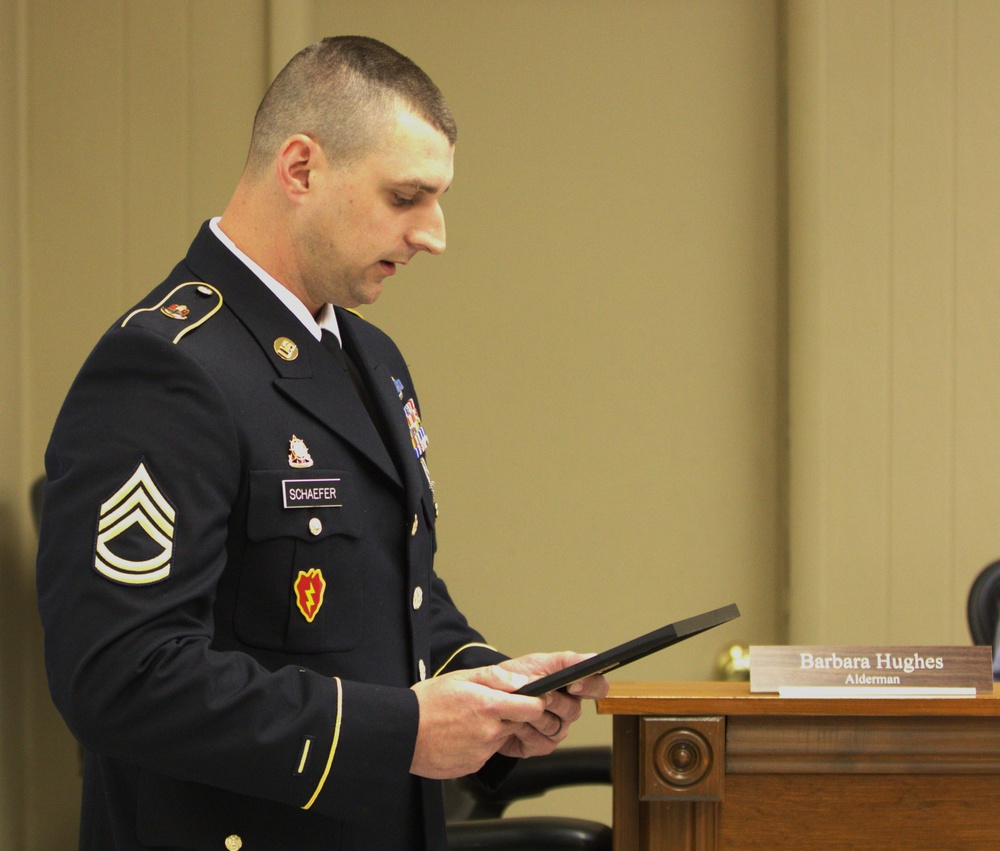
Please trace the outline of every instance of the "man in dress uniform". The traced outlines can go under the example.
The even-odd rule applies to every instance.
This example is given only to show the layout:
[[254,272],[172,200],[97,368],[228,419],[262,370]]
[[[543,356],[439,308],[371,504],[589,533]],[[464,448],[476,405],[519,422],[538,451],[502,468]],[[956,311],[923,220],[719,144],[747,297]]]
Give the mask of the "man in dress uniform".
[[478,772],[500,778],[516,758],[551,752],[580,713],[580,699],[602,697],[608,684],[597,676],[544,698],[512,694],[520,685],[585,658],[568,652],[506,659],[467,624],[433,569],[436,511],[417,394],[403,358],[391,340],[350,310],[377,299],[385,279],[423,250],[436,255],[446,247],[441,198],[452,180],[455,123],[438,89],[415,64],[376,40],[351,37],[325,40],[298,53],[273,83],[257,112],[246,169],[223,216],[203,225],[187,255],[149,296],[113,324],[84,364],[64,403],[46,455],[47,480],[37,570],[51,695],[85,750],[81,848],[283,851],[445,848],[440,779]]

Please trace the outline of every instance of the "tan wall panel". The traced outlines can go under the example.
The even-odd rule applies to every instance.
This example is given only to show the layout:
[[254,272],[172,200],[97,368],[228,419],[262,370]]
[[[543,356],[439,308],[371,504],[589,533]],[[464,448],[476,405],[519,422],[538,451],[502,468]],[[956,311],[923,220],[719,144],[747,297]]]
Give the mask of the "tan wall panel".
[[[789,635],[825,636],[830,622],[825,607],[810,602],[828,598],[828,576],[821,567],[829,536],[829,524],[825,522],[827,495],[823,445],[828,431],[825,385],[828,368],[824,297],[825,273],[824,239],[828,218],[824,202],[827,116],[825,99],[827,55],[825,6],[819,3],[791,3],[786,8],[788,111],[788,272],[789,465],[795,465],[789,476]],[[804,621],[795,615],[800,608],[809,608]],[[811,623],[808,633],[802,627]]]
[[[878,639],[887,613],[888,580],[884,569],[872,571],[872,564],[884,564],[888,548],[889,490],[888,478],[890,341],[887,332],[891,308],[890,128],[885,109],[890,97],[891,72],[887,54],[890,36],[887,2],[850,2],[829,4],[827,102],[828,149],[825,179],[828,230],[824,236],[824,377],[829,379],[824,463],[828,465],[829,591],[844,609],[828,627],[828,642],[849,629],[861,641]],[[793,608],[793,620],[801,614]]]
[[997,59],[1000,54],[1000,20],[993,2],[794,2],[789,4],[790,152],[790,461],[791,641],[802,643],[966,643],[965,598],[975,572],[999,554],[995,518],[1000,490],[997,482],[995,345],[992,332],[1000,301],[995,284],[998,244],[997,166]]
[[124,146],[121,170],[125,178],[121,201],[125,212],[121,241],[124,253],[120,293],[109,309],[112,317],[145,293],[178,260],[178,246],[183,246],[191,233],[188,212],[192,171],[191,127],[191,92],[192,56],[189,3],[140,2],[126,4],[123,9],[124,40],[122,45]]
[[929,623],[936,624],[937,641],[956,632],[952,619],[956,564],[954,560],[955,322],[955,32],[954,7],[948,3],[897,4],[892,8],[892,116],[894,143],[890,175],[892,186],[892,308],[886,335],[892,348],[890,385],[891,399],[891,452],[888,473],[891,491],[888,618],[888,629],[883,638],[897,644],[918,644],[927,640]]
[[261,0],[214,0],[208,3],[190,0],[190,60],[188,86],[191,108],[189,145],[188,232],[171,262],[180,260],[201,222],[222,212],[243,169],[256,109],[270,81],[267,70],[266,3]]
[[956,175],[955,244],[955,316],[956,374],[954,463],[956,468],[955,509],[956,592],[953,596],[954,639],[963,638],[964,586],[978,568],[1000,557],[1000,444],[998,422],[1000,407],[1000,333],[1000,289],[997,285],[1000,266],[1000,50],[1000,5],[990,0],[961,0],[956,6],[955,171]]
[[[120,4],[106,0],[74,5],[56,0],[41,0],[28,4],[28,169],[30,180],[28,232],[30,278],[28,339],[30,388],[29,417],[35,428],[33,447],[38,471],[48,432],[73,374],[97,337],[119,310],[123,266],[124,127],[122,57],[124,30]],[[52,345],[53,329],[57,329],[59,345]]]

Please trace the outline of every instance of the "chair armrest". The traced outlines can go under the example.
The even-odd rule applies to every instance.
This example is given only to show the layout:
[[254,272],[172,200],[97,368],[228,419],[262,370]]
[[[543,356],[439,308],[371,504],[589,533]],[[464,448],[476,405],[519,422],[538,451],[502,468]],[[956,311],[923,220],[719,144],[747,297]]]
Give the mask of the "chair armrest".
[[464,851],[468,849],[492,849],[506,851],[515,847],[519,851],[556,851],[560,849],[575,849],[579,851],[612,851],[612,830],[605,825],[587,820],[555,817],[520,817],[505,819],[492,819],[449,823],[447,829],[449,851]]
[[539,796],[551,789],[578,785],[611,784],[611,747],[605,746],[560,748],[550,754],[521,760],[497,788],[492,790],[485,788],[473,778],[464,778],[458,781],[463,791],[476,799],[469,817],[479,819],[498,818],[512,801]]

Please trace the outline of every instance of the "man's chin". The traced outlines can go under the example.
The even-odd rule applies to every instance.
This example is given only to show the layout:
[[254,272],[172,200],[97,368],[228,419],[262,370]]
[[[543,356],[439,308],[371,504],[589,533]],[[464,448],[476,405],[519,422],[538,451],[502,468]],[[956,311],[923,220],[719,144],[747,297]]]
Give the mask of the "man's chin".
[[382,284],[380,280],[377,282],[368,282],[362,287],[358,287],[351,292],[348,297],[343,298],[337,302],[337,306],[349,309],[353,309],[365,305],[371,305],[378,299],[382,291]]
[[357,294],[360,300],[358,305],[363,304],[369,305],[372,304],[378,299],[382,292],[383,287],[381,281],[365,288],[364,292]]

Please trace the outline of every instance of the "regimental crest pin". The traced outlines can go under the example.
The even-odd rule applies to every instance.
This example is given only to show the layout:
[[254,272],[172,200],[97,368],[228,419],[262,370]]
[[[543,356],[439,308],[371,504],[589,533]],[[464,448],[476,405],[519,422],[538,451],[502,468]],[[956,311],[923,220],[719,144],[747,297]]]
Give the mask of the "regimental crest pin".
[[174,303],[161,308],[161,313],[173,319],[180,320],[187,320],[190,312],[188,307],[186,305]]
[[323,603],[326,585],[322,572],[319,568],[314,568],[307,571],[299,571],[294,586],[297,607],[308,623],[312,623]]
[[293,434],[289,442],[289,449],[288,460],[289,464],[292,468],[301,469],[312,467],[314,462],[304,441]]

